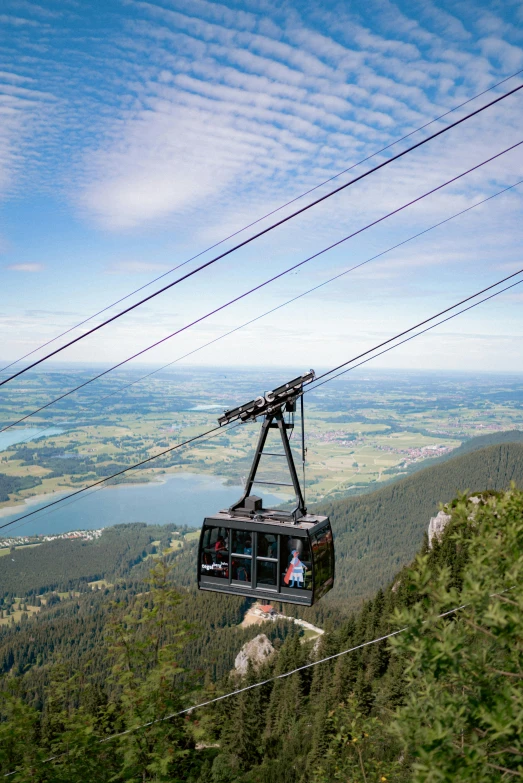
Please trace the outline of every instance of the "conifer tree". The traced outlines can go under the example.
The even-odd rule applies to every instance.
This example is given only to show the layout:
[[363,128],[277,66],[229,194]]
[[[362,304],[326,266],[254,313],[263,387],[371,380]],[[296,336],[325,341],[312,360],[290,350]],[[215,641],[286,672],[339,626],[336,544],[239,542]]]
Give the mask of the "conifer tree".
[[[420,558],[410,576],[421,599],[418,604],[397,612],[397,622],[409,629],[395,638],[393,645],[406,661],[407,697],[395,723],[395,729],[413,763],[413,783],[496,781],[523,778],[523,493],[513,489],[500,498],[493,497],[478,507],[462,499],[452,513],[452,529],[435,552]],[[434,568],[434,561],[453,545],[456,555],[446,567]],[[439,616],[456,605],[464,608],[448,618]],[[455,564],[468,562],[462,577]]]
[[189,630],[176,614],[181,598],[169,581],[169,565],[161,559],[151,571],[149,593],[138,597],[128,613],[114,622],[111,631],[114,682],[121,688],[121,705],[126,733],[122,733],[119,745],[123,779],[174,783],[186,779],[192,763],[191,751],[194,746],[186,730],[183,717],[168,717],[181,709],[179,675],[184,671],[178,662],[178,655]]
[[370,714],[374,701],[373,689],[370,680],[370,674],[368,675],[364,669],[360,669],[358,675],[354,691],[355,698],[359,709],[364,716],[368,716]]
[[[301,676],[298,673],[274,682],[269,705],[268,714],[267,734],[269,738],[281,739],[289,735],[291,729],[297,722],[305,707],[305,698]],[[291,671],[301,666],[306,660],[298,633],[288,637],[280,651],[275,670],[276,675]]]
[[[221,737],[223,748],[229,755],[234,756],[239,760],[237,766],[241,769],[247,769],[255,765],[261,760],[263,753],[263,734],[265,713],[262,696],[259,688],[254,688],[238,695],[233,702],[229,702],[227,706],[229,713],[226,728]],[[246,676],[242,681],[242,688],[258,682],[258,675],[250,660]]]
[[336,781],[350,781],[350,783],[369,783],[369,781],[403,781],[401,765],[394,757],[394,751],[386,745],[386,729],[378,718],[363,715],[359,709],[355,698],[349,698],[346,704],[342,704],[329,713],[325,726],[325,732],[328,738],[325,753],[311,769],[312,780],[316,783],[330,783]]

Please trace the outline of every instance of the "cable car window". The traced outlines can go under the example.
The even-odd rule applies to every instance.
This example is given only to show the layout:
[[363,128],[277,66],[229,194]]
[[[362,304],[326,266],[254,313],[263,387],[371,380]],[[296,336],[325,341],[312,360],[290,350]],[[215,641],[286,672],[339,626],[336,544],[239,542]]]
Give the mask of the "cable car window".
[[314,561],[314,578],[315,600],[323,595],[332,586],[334,570],[332,530],[327,527],[312,536],[312,549]]
[[252,563],[251,558],[245,557],[238,557],[233,555],[231,561],[231,576],[233,581],[249,583],[251,582],[251,577]]
[[310,547],[308,539],[300,538],[285,535],[280,537],[280,561],[281,585],[290,588],[312,590],[312,563]]
[[273,534],[259,533],[257,535],[257,557],[276,559],[278,555],[278,549],[277,536]]
[[228,579],[229,573],[228,528],[206,526],[204,530],[201,552],[201,562],[200,566],[202,575],[213,577]]
[[266,560],[257,560],[256,566],[257,568],[257,587],[272,587],[276,588],[277,584],[277,562]]
[[252,556],[252,535],[251,533],[239,530],[232,530],[232,552],[235,554],[247,555]]

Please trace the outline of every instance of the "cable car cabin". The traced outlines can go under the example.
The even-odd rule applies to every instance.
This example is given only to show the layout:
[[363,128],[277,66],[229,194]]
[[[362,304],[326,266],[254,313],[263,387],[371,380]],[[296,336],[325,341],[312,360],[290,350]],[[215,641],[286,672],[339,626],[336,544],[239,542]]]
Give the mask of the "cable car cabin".
[[[311,606],[331,589],[334,583],[334,554],[333,537],[329,518],[307,513],[291,450],[287,431],[293,428],[297,397],[301,398],[302,438],[302,458],[305,463],[305,452],[303,422],[303,385],[315,379],[313,371],[241,407],[225,413],[219,420],[221,425],[237,420],[250,421],[262,415],[264,419],[253,462],[243,495],[236,504],[205,519],[200,538],[198,557],[198,585],[200,589],[267,600]],[[250,494],[254,484],[273,484],[282,482],[256,480],[256,475],[267,437],[271,428],[279,429],[284,453],[265,455],[286,458],[292,481],[288,486],[294,487],[297,503],[295,510],[264,509],[261,498]],[[285,420],[284,413],[291,414],[290,421]]]
[[324,595],[334,586],[334,556],[332,530],[327,516],[304,515],[296,524],[270,517],[270,512],[265,512],[259,522],[247,516],[233,516],[226,510],[205,519],[200,539],[199,554],[199,576],[198,583],[200,589],[310,606]]

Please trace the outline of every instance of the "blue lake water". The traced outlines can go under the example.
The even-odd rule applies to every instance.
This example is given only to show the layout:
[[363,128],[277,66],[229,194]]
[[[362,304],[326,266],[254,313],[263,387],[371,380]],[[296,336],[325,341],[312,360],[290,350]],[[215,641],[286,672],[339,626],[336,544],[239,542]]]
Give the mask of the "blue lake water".
[[[0,536],[52,534],[79,529],[95,529],[120,523],[143,522],[150,524],[165,524],[172,523],[197,527],[201,525],[204,517],[229,506],[242,495],[242,486],[226,486],[220,478],[198,474],[180,473],[165,478],[163,482],[109,487],[83,494],[59,505],[0,531]],[[0,512],[0,526],[24,514],[42,507],[60,496],[56,494],[17,507],[14,513]],[[282,499],[264,492],[263,497],[265,506],[281,505]]]
[[9,430],[0,434],[0,451],[6,450],[11,446],[25,441],[29,441],[38,437],[49,437],[49,436],[61,434],[63,431],[62,429],[50,427],[47,430],[42,427],[38,428],[28,428]]

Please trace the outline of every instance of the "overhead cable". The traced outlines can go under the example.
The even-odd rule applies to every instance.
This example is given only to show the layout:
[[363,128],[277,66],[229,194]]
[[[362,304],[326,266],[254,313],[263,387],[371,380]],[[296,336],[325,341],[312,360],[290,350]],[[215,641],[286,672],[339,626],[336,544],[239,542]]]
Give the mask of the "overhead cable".
[[[291,670],[265,679],[256,683],[251,684],[172,713],[132,727],[123,731],[99,739],[98,744],[103,744],[160,723],[185,715],[189,714],[198,709],[209,706],[218,702],[291,676],[300,672],[330,661],[335,660],[343,656],[375,644],[385,641],[409,630],[412,626],[405,626],[401,628],[360,644],[303,665]],[[471,603],[466,603],[436,615],[435,620],[442,619],[470,607]],[[71,753],[71,749],[44,759],[39,763],[44,764],[64,758]],[[489,595],[489,598],[496,598],[514,589],[513,587]],[[12,772],[6,773],[3,777],[9,777],[22,770],[13,770]],[[427,624],[430,620],[424,620],[423,625]]]
[[86,491],[103,484],[130,471],[138,468],[172,452],[214,433],[218,431],[224,431],[223,427],[217,426],[166,449],[133,465],[127,467],[109,476],[103,478],[75,491],[53,501],[40,508],[23,515],[7,523],[0,525],[0,530],[10,526],[15,523],[55,506],[63,502],[86,492]]
[[[82,403],[82,409],[93,407],[137,384],[198,352],[211,345],[235,333],[311,293],[352,272],[437,228],[511,190],[523,183],[523,179],[518,181],[456,213],[410,237],[353,266],[348,268],[276,306],[220,335],[175,359],[145,374],[134,380],[120,386],[99,398],[86,403]],[[36,435],[32,434],[21,440],[17,444],[33,441],[44,435],[49,429],[58,425],[54,423],[39,431]]]
[[0,429],[0,433],[5,431],[33,416],[126,364],[212,316],[249,296],[338,246],[373,227],[453,183],[494,160],[522,145],[523,140],[500,152],[406,203],[308,257],[237,296],[157,341],[89,379]]
[[351,180],[299,209],[225,251],[161,288],[95,326],[63,345],[11,375],[7,378],[0,381],[0,386],[5,385],[23,374],[116,320],[164,292],[170,289],[227,256],[303,213],[377,171],[415,150],[496,104],[523,89],[522,84],[452,123]]
[[[40,508],[27,513],[0,526],[0,530],[10,526],[18,522],[59,504],[86,491],[151,462],[167,454],[203,438],[210,434],[219,430],[224,431],[225,427],[218,426],[184,441],[161,452],[93,483],[60,498]],[[348,365],[388,344],[449,312],[454,309],[511,279],[523,273],[523,268],[516,272],[473,294],[432,316],[424,320],[338,366],[330,371],[317,377],[323,378],[341,367]],[[497,292],[455,314],[455,316],[467,311],[517,285],[523,283],[523,279],[512,285]],[[419,333],[422,334],[439,325],[439,322]],[[335,378],[330,378],[324,382],[328,382]]]
[[[313,386],[307,388],[303,393],[304,394],[315,390],[321,386],[370,361],[431,330],[436,327],[441,325],[491,299],[523,283],[522,279],[492,294],[453,314],[406,338],[360,362],[356,364],[352,364],[355,361],[368,353],[368,351],[339,366],[336,368],[318,376],[315,380],[324,378],[342,367],[351,363],[351,366]],[[388,340],[380,345],[385,345],[391,340]],[[375,350],[381,346],[377,346],[371,350]],[[523,270],[515,274],[520,274]]]
[[[235,690],[160,718],[139,725],[102,739],[100,743],[107,742],[118,737],[124,736],[130,733],[185,714],[191,713],[195,710],[254,689],[261,687],[275,681],[280,680],[316,666],[339,658],[348,654],[372,645],[377,644],[396,636],[410,629],[410,625],[401,628],[383,635],[374,639],[333,654],[264,680]],[[463,604],[437,615],[434,619],[442,619],[470,606],[470,604]],[[497,597],[513,589],[508,588],[498,593],[489,594],[489,598]]]
[[[68,495],[69,501],[64,503],[60,508],[66,508],[101,491],[105,488],[102,484],[94,487],[92,492],[88,492],[87,494],[81,494],[75,497],[71,495]],[[203,433],[203,436],[199,436],[201,443],[205,443],[219,436],[223,431],[223,427],[219,427],[219,431],[207,431],[212,434]],[[21,521],[21,524],[16,525],[10,532],[10,535],[13,535],[14,531],[19,529],[30,523]],[[56,508],[51,508],[42,514],[40,518],[44,517],[55,512]],[[234,424],[228,428],[228,432],[243,424],[241,421]],[[38,509],[39,512],[44,509]],[[186,443],[178,445],[186,445]]]
[[371,154],[281,205],[234,232],[176,266],[158,276],[105,307],[32,350],[0,369],[2,372],[85,324],[134,295],[169,275],[178,269],[217,247],[255,225],[315,191],[401,142],[454,112],[485,94],[497,88],[502,84],[523,73],[523,68],[512,74],[450,109]]

